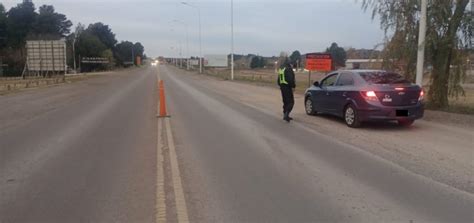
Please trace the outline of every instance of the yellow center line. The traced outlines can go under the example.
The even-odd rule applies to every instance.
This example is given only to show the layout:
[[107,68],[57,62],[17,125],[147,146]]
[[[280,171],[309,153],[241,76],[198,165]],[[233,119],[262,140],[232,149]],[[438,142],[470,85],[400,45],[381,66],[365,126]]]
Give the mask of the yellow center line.
[[[156,222],[166,222],[166,207],[164,185],[164,170],[163,147],[164,149],[162,131],[166,133],[166,140],[169,151],[170,164],[171,168],[171,176],[174,190],[174,194],[176,209],[178,223],[188,223],[189,221],[187,207],[182,184],[180,171],[171,126],[169,117],[167,117],[158,119],[158,128],[157,163],[157,193],[156,191],[157,198],[156,211],[157,209]],[[158,80],[161,80],[159,71],[157,75]],[[165,125],[163,129],[163,119]]]
[[163,150],[162,127],[162,119],[158,119],[158,126],[157,157],[157,166],[156,199],[156,212],[155,221],[158,223],[163,223],[167,222],[166,215],[165,191],[164,188],[164,163]]
[[178,163],[176,151],[175,147],[171,128],[170,119],[165,117],[165,122],[169,152],[170,157],[171,173],[173,184],[175,197],[175,201],[177,213],[178,221],[180,223],[188,223],[189,221],[187,207],[182,184],[180,172]]
[[[163,141],[163,136],[162,132],[163,128],[162,119],[158,119],[157,145],[157,151],[156,149],[157,159],[157,171],[156,194],[156,209],[155,222],[159,223],[163,223],[167,222],[166,213],[166,208],[164,182],[165,184],[164,175],[164,167],[163,146],[164,148]],[[157,73],[158,81],[160,78],[159,72]],[[159,103],[156,110],[159,111]]]

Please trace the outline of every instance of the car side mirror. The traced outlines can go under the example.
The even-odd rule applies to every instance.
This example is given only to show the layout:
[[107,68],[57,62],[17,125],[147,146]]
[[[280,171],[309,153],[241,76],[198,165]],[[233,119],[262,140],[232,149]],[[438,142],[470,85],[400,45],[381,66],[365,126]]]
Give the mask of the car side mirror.
[[314,86],[319,87],[320,87],[318,80],[317,82],[316,80],[313,84]]

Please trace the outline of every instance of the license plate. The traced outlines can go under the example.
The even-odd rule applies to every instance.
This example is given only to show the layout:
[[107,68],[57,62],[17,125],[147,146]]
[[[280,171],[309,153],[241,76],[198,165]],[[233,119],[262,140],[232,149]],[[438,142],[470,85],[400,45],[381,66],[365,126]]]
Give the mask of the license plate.
[[396,110],[396,116],[408,116],[409,115],[408,110]]
[[385,102],[392,102],[392,98],[383,98],[382,101]]

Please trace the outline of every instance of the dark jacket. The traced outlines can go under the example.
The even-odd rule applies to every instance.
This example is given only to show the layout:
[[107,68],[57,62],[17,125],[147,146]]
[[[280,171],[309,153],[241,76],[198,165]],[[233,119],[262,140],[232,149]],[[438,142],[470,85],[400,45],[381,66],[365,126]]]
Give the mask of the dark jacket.
[[[290,65],[289,65],[285,67],[284,76],[285,74],[285,79],[288,84],[291,88],[295,88],[296,87],[295,80],[295,75],[293,69]],[[280,77],[278,74],[278,78],[277,82],[279,86],[283,86],[280,83]],[[286,86],[286,84],[282,84],[284,85]]]

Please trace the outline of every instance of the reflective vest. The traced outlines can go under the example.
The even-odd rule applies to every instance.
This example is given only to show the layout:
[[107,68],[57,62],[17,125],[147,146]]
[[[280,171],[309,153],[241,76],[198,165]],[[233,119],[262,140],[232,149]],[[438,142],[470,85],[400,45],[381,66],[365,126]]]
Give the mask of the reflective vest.
[[284,84],[288,85],[288,83],[285,78],[285,69],[287,68],[282,68],[284,69],[280,69],[278,70],[279,78],[279,82],[280,84]]

